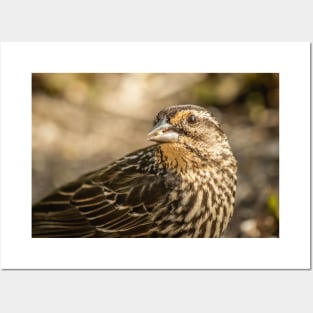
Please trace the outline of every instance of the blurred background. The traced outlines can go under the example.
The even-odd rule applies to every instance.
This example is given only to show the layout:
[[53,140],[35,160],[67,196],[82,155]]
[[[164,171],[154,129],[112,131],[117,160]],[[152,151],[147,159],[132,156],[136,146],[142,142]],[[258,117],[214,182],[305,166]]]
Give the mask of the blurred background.
[[153,144],[146,140],[146,134],[151,129],[154,116],[164,107],[177,104],[194,104],[206,107],[216,115],[228,137],[234,153],[238,161],[238,183],[234,215],[224,237],[279,237],[279,209],[278,200],[279,178],[279,73],[237,73],[209,74],[203,73],[174,74],[64,74],[37,73],[32,75],[32,198],[35,203],[54,189],[90,171],[97,169],[118,158],[135,150]]

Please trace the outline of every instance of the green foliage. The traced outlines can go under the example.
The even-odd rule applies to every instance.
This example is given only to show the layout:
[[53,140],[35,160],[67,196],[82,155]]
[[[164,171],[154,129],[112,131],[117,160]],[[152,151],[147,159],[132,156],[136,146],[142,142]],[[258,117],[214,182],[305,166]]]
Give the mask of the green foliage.
[[269,195],[267,203],[269,212],[278,220],[279,218],[279,202],[277,193],[274,192]]

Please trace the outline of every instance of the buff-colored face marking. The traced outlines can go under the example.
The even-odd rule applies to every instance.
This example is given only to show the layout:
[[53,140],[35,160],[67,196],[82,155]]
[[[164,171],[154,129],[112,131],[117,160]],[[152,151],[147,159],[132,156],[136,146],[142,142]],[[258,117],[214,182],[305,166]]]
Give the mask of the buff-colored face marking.
[[187,119],[192,113],[190,110],[182,111],[177,113],[175,116],[170,119],[170,123],[173,125],[177,125],[182,121]]
[[217,127],[218,127],[219,129],[220,125],[216,119],[208,112],[203,112],[191,110],[186,110],[178,112],[177,112],[169,121],[173,126],[180,125],[186,121],[190,115],[195,115],[199,120],[200,123],[202,119],[207,120],[208,120]]

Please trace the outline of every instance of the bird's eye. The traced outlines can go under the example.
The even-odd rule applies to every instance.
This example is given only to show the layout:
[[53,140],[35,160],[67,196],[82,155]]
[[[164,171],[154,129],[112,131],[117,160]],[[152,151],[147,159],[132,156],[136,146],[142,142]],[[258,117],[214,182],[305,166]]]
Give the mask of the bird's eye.
[[188,119],[187,117],[187,122],[190,124],[194,124],[198,121],[196,116],[194,115],[189,115]]

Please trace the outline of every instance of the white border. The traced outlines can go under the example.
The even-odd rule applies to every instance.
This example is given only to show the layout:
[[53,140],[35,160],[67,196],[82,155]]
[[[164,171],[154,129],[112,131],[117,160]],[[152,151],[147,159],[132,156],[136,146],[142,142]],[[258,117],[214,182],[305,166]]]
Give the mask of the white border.
[[[71,268],[79,269],[108,268],[145,268],[240,269],[308,269],[310,265],[310,106],[310,43],[1,43],[1,266],[8,269]],[[31,72],[280,72],[280,238],[264,239],[31,239]]]

